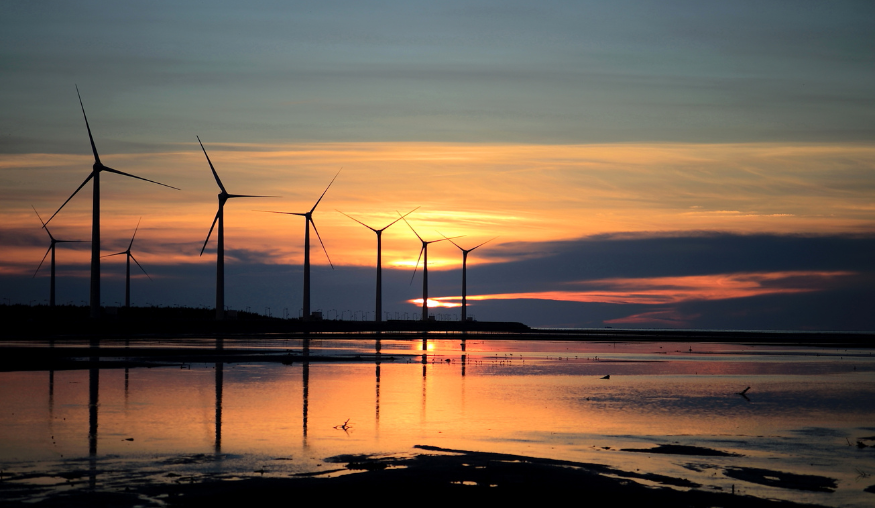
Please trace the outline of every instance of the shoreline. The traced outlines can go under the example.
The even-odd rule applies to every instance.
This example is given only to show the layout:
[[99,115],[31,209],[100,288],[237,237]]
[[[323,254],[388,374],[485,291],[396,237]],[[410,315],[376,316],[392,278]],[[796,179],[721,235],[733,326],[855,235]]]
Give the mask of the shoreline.
[[61,340],[81,338],[118,339],[239,338],[256,335],[282,339],[342,337],[346,339],[391,339],[468,337],[477,339],[526,340],[614,341],[709,341],[815,345],[856,347],[875,343],[875,331],[713,330],[689,329],[652,329],[594,328],[586,329],[534,328],[518,322],[410,320],[365,321],[281,319],[240,311],[233,314],[233,318],[217,321],[213,310],[202,308],[139,307],[123,308],[104,308],[105,314],[99,319],[89,319],[87,307],[65,306],[56,307],[16,305],[0,305],[0,318],[5,324],[0,330],[0,341]]
[[[313,501],[360,501],[368,496],[383,499],[401,496],[452,496],[445,498],[462,503],[557,499],[562,496],[625,506],[647,505],[707,507],[712,506],[755,508],[764,507],[804,507],[823,506],[744,495],[746,482],[790,490],[830,492],[836,481],[830,478],[800,475],[741,467],[727,468],[722,474],[737,481],[728,492],[721,487],[701,485],[685,479],[637,471],[626,471],[605,465],[498,453],[447,449],[418,444],[411,454],[382,456],[346,455],[325,458],[325,471],[289,474],[282,477],[268,476],[270,465],[246,475],[235,473],[202,473],[185,476],[171,472],[142,474],[103,470],[94,463],[90,469],[70,472],[47,471],[7,476],[0,483],[0,498],[6,506],[56,507],[61,506],[137,506],[148,500],[171,506],[190,507],[251,503],[261,506],[287,505],[290,497],[306,496]],[[67,481],[57,485],[38,484],[47,474]],[[701,460],[694,451],[677,455]]]
[[[447,333],[443,332],[415,333],[362,332],[350,333],[281,333],[193,334],[81,335],[41,336],[25,338],[0,338],[0,372],[24,371],[169,367],[183,367],[198,363],[279,363],[283,364],[341,362],[389,363],[421,358],[421,352],[383,354],[378,351],[366,353],[315,354],[310,352],[310,341],[331,341],[378,342],[391,340],[422,341],[430,340],[515,341],[523,342],[552,341],[587,342],[596,344],[677,342],[682,343],[715,343],[760,346],[789,346],[853,350],[870,349],[875,342],[874,334],[854,334],[854,341],[838,341],[835,334],[808,334],[801,336],[790,333],[764,334],[760,332],[747,333],[699,331],[687,332],[648,330],[643,332],[619,330],[615,334],[595,336],[591,335],[545,335],[537,333]],[[283,341],[301,341],[294,347],[281,348]],[[266,343],[273,343],[270,348],[248,347],[248,342],[255,346],[262,346]],[[225,345],[226,340],[234,344]]]

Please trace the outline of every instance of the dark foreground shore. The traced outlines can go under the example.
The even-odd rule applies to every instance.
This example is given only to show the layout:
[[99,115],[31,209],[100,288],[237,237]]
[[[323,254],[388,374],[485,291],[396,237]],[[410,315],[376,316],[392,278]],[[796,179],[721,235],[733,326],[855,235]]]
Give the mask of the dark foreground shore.
[[314,338],[407,339],[420,337],[435,338],[464,335],[481,339],[619,341],[730,342],[765,344],[789,344],[844,347],[868,346],[875,343],[875,331],[767,331],[655,329],[566,329],[532,328],[519,322],[389,320],[380,322],[330,319],[305,321],[296,318],[284,319],[239,311],[221,321],[216,321],[214,310],[201,308],[142,307],[122,308],[106,308],[100,319],[89,319],[87,307],[61,306],[52,308],[46,306],[0,305],[0,340],[19,341],[83,338],[114,339],[156,338],[262,338],[268,334],[273,338]]
[[746,481],[788,489],[828,491],[836,486],[833,479],[743,468],[724,471],[725,475],[739,480],[739,493],[718,490],[682,479],[648,473],[624,471],[609,466],[493,453],[451,450],[419,445],[413,455],[383,457],[341,456],[325,459],[325,471],[288,477],[271,477],[268,466],[247,476],[215,474],[184,477],[170,473],[157,479],[135,472],[86,470],[63,473],[44,472],[39,474],[67,477],[66,484],[48,486],[24,475],[7,475],[0,484],[0,504],[11,507],[146,506],[206,507],[221,506],[286,506],[301,502],[392,503],[420,502],[461,504],[538,502],[603,506],[772,507],[814,506],[784,501],[757,498],[740,493]]

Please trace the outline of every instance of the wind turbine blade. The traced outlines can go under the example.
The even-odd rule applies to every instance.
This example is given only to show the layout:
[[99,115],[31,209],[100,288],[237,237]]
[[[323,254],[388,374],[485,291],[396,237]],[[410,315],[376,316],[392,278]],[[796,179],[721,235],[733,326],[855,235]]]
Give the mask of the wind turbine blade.
[[163,186],[177,190],[181,190],[181,189],[165,184],[152,180],[144,178],[134,175],[120,171],[102,165],[102,171],[105,171],[133,178],[138,179]]
[[457,238],[464,237],[464,235],[457,235],[459,236],[449,237],[445,237],[442,239],[440,239],[428,242],[426,243],[436,243],[441,241],[448,240],[455,245],[456,245],[452,240],[452,239]]
[[419,206],[406,213],[383,228],[382,229],[381,231],[388,229],[391,226],[400,220],[419,208],[421,208]]
[[93,170],[89,175],[83,182],[70,196],[49,219],[49,220],[44,223],[44,228],[48,224],[61,209],[93,178],[94,174]]
[[373,231],[377,231],[377,230],[353,217],[339,210],[335,209],[338,212],[342,214],[360,224],[372,230]]
[[460,246],[454,242],[448,237],[442,233],[438,231],[436,231],[444,237],[444,239],[449,241],[458,248],[464,252],[464,249]]
[[51,245],[46,252],[34,274],[31,278],[35,278],[35,277],[42,265],[52,248]]
[[254,195],[243,195],[229,194],[228,193],[227,198],[260,198],[275,197],[279,197],[281,196],[276,196]]
[[284,212],[276,211],[255,210],[254,210],[252,211],[256,211],[266,213],[284,214],[291,215],[303,216],[306,217],[307,213]]
[[129,253],[129,256],[134,260],[138,267],[142,270],[144,274],[146,274],[149,279],[152,280],[148,273],[145,270],[139,263],[133,255]]
[[476,246],[469,250],[469,252],[470,252],[498,238],[499,237],[494,237]]
[[127,251],[122,251],[124,252],[115,253],[102,256],[99,257],[104,258],[118,255],[127,254]]
[[410,284],[412,285],[413,279],[414,281],[416,270],[417,272],[419,262],[425,249],[425,246],[423,246],[420,251],[419,256],[417,260],[413,274],[411,278],[411,280]]
[[41,218],[41,217],[33,205],[32,206],[31,204],[32,208],[38,217],[40,221],[43,225],[44,229],[45,227],[45,223]]
[[141,219],[141,217],[138,221],[138,223],[135,229],[135,231],[129,244],[128,251],[131,249],[132,245],[136,235]]
[[396,214],[397,212],[400,216],[401,215],[401,219],[407,224],[421,242],[423,241],[421,237],[416,232],[409,223],[403,215],[402,216],[396,209]]
[[330,266],[334,269],[333,265],[328,255],[327,250],[325,247],[314,221],[310,217],[309,222],[312,224],[317,236],[325,254],[328,259]]
[[51,234],[47,227],[45,222],[41,219],[41,217],[33,205],[32,204],[32,209],[34,210],[38,217],[42,225],[43,229],[45,229],[50,238],[53,242],[57,242]]
[[78,85],[76,85],[76,89],[80,104],[86,124],[87,129],[93,153],[95,159],[95,163],[100,164],[99,156],[96,148],[90,128],[81,98],[81,94],[80,94],[78,89]]
[[207,236],[201,251],[200,253],[201,257],[209,240],[212,232],[215,226],[215,225],[219,218],[219,214],[221,213],[222,209],[221,205],[218,211],[217,212],[213,222]]
[[216,171],[213,166],[209,157],[201,141],[198,136],[196,136],[203,151],[207,159],[212,172],[217,183],[223,193],[227,193]]
[[327,192],[330,187],[333,183],[342,170],[342,167],[337,173],[323,192],[322,194],[310,211],[311,215],[321,201],[324,196]]

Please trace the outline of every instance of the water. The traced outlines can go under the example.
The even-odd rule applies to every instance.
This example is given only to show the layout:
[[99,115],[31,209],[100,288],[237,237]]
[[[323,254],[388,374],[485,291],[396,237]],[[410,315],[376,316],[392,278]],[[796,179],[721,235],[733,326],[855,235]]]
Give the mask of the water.
[[[423,341],[418,339],[381,341],[379,361],[374,358],[375,342],[339,338],[308,341],[310,355],[370,355],[365,362],[293,363],[200,363],[153,368],[12,372],[0,374],[0,470],[16,475],[6,481],[70,488],[119,486],[131,480],[164,481],[209,475],[222,477],[279,476],[338,468],[323,459],[342,454],[411,454],[416,444],[596,463],[684,478],[713,489],[834,506],[870,506],[875,496],[862,490],[875,482],[875,448],[850,445],[875,445],[875,362],[872,349],[839,350],[824,348],[706,343],[635,342],[625,343],[466,340],[463,352],[460,338]],[[808,492],[742,481],[724,474],[732,466],[832,477],[839,482],[834,492]],[[302,352],[305,341],[268,339],[224,341],[224,349]],[[648,449],[660,444],[690,445],[734,453],[742,457],[715,457],[629,452],[622,449]],[[139,342],[138,346],[191,348],[214,344],[205,340]]]

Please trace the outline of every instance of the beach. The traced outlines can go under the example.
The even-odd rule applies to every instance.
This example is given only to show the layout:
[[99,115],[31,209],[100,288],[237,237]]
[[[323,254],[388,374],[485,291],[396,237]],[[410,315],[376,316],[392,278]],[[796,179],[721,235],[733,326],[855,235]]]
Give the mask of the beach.
[[0,418],[0,499],[9,506],[142,505],[202,506],[226,499],[268,505],[299,496],[354,500],[366,496],[459,495],[468,500],[506,500],[566,493],[604,502],[700,506],[865,506],[872,502],[875,466],[875,413],[873,348],[780,343],[760,344],[724,341],[526,340],[438,334],[407,339],[324,335],[313,338],[274,336],[103,338],[94,348],[87,337],[3,343],[2,406],[9,409]]

